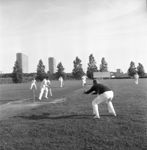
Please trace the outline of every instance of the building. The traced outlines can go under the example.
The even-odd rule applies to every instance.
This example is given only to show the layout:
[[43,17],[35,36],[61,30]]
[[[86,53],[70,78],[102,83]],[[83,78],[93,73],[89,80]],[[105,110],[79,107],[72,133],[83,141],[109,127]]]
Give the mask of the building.
[[123,77],[123,73],[121,69],[116,69],[115,76],[118,77]]
[[54,57],[49,57],[48,60],[49,72],[52,74],[56,72],[56,62]]
[[116,69],[116,72],[111,72],[111,77],[114,78],[127,78],[128,76],[128,74],[127,73],[123,73],[121,69]]
[[116,69],[116,72],[119,73],[123,73],[121,69]]
[[16,60],[17,60],[19,65],[20,65],[21,68],[23,73],[28,73],[28,56],[24,55],[26,54],[21,53],[17,53],[16,56]]
[[110,78],[111,76],[110,72],[93,72],[93,78],[103,79],[104,78]]

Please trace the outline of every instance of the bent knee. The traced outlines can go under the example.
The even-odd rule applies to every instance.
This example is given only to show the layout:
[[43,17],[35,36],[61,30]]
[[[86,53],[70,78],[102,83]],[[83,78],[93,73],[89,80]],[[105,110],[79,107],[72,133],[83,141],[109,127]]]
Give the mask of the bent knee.
[[93,100],[92,103],[92,105],[96,105],[97,104],[95,100]]

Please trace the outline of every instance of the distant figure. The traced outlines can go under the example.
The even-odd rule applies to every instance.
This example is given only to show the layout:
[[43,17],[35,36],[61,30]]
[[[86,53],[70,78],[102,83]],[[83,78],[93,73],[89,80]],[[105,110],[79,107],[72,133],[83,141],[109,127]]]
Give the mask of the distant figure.
[[99,83],[96,82],[98,81],[94,79],[93,81],[93,85],[89,90],[84,92],[86,94],[90,94],[88,93],[95,92],[92,94],[98,94],[96,98],[92,101],[93,113],[95,115],[94,118],[100,118],[98,107],[99,104],[103,102],[106,102],[108,107],[108,112],[114,114],[112,115],[116,116],[116,113],[113,106],[112,101],[112,100],[114,96],[114,94],[112,90],[106,86],[103,85]]
[[86,85],[86,81],[87,77],[88,76],[84,75],[82,77],[82,87],[84,87]]
[[45,98],[48,99],[48,87],[50,83],[49,79],[48,78],[47,76],[41,83],[41,88],[40,86],[41,89],[39,97],[39,100],[41,100],[44,93],[45,93]]
[[32,81],[30,89],[33,91],[33,98],[35,102],[35,90],[37,90],[36,82],[35,77]]
[[59,78],[60,83],[60,87],[63,87],[63,77],[61,75]]
[[47,86],[50,93],[50,96],[52,96],[51,83],[51,82],[47,77]]
[[135,84],[138,84],[139,78],[139,76],[137,72],[136,72],[134,76],[135,82]]
[[37,90],[35,89],[37,89],[35,77],[32,81],[30,89],[32,90],[33,89]]

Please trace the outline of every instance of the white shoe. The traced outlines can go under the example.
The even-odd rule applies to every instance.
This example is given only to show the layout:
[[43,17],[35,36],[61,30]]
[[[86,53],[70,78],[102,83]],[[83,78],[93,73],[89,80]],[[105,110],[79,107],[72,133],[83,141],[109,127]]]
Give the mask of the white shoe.
[[115,117],[118,115],[114,114]]
[[98,116],[94,116],[94,119],[100,119],[100,117]]
[[115,116],[116,118],[117,115],[111,112],[108,112],[111,114]]

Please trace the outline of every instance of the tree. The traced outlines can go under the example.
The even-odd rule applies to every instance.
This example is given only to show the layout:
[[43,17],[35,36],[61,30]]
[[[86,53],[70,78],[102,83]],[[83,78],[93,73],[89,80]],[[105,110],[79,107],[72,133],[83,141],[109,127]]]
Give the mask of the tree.
[[57,69],[56,76],[58,79],[61,75],[63,78],[65,77],[64,68],[61,62],[59,62],[58,66],[57,64]]
[[89,57],[89,61],[87,70],[87,74],[88,78],[92,79],[93,77],[93,72],[97,72],[99,70],[97,68],[95,59],[93,55],[91,54]]
[[15,63],[13,69],[12,75],[12,79],[14,83],[21,83],[23,79],[23,76],[22,69],[19,64],[18,61],[15,61]]
[[42,81],[46,76],[45,69],[45,65],[44,67],[43,62],[40,58],[38,65],[37,66],[37,75],[36,79]]
[[74,66],[74,68],[72,72],[74,78],[79,79],[83,76],[84,72],[82,66],[81,61],[77,56],[76,58],[73,62]]
[[145,74],[144,68],[142,64],[140,63],[138,63],[137,70],[140,77],[143,77]]
[[136,70],[135,64],[132,60],[130,63],[130,66],[128,70],[128,75],[131,76],[131,77],[135,75],[137,71]]
[[108,72],[108,66],[107,61],[106,63],[104,56],[101,61],[100,68],[100,72]]

